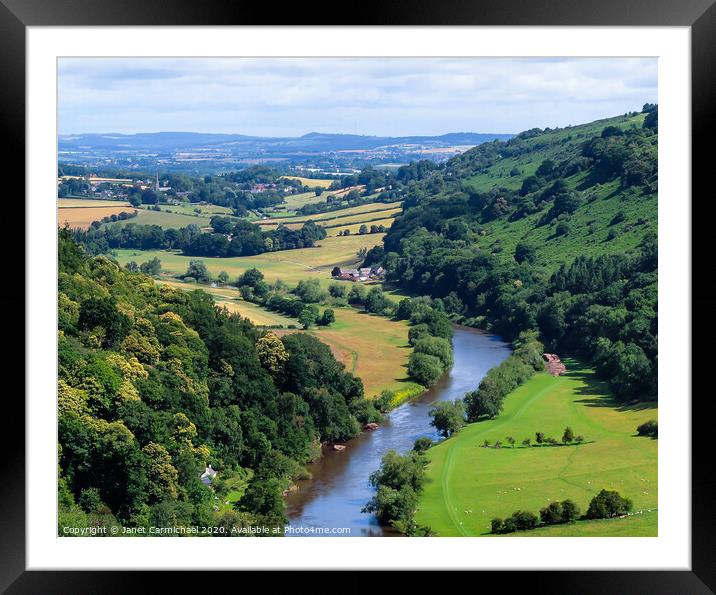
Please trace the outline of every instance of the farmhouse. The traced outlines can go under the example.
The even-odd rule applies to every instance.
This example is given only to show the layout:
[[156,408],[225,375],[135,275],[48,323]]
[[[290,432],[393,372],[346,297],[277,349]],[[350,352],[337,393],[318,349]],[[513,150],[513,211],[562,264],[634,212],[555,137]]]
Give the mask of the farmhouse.
[[339,267],[335,267],[331,275],[336,279],[340,280],[357,281],[364,282],[362,281],[382,279],[384,275],[384,271],[383,267],[364,267],[357,269],[344,269]]

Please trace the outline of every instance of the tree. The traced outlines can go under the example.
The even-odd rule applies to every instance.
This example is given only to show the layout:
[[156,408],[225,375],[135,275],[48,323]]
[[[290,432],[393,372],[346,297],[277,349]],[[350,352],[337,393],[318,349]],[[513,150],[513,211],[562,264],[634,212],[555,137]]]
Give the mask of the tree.
[[161,271],[161,260],[157,257],[155,257],[150,260],[143,263],[139,267],[141,272],[147,275],[155,277],[159,275]]
[[516,441],[513,436],[511,436],[507,436],[506,439],[506,441],[510,444],[513,449]]
[[453,361],[452,344],[444,338],[438,337],[427,336],[415,342],[414,347],[414,352],[423,353],[437,357],[441,361],[444,368],[452,367]]
[[620,496],[618,492],[602,489],[591,501],[585,517],[590,519],[611,518],[624,515],[632,510],[633,504],[631,500]]
[[419,453],[424,453],[433,445],[433,441],[428,437],[423,437],[417,438],[413,446],[413,450]]
[[443,401],[431,407],[428,414],[432,419],[431,423],[442,436],[447,438],[461,429],[465,422],[465,414],[463,405],[461,400]]
[[521,240],[516,246],[514,255],[516,262],[521,263],[525,262],[529,263],[533,263],[536,257],[536,252],[535,247]]
[[220,283],[224,284],[224,285],[228,283],[229,279],[229,274],[225,271],[221,271],[218,275],[218,279]]
[[259,521],[267,527],[283,527],[287,521],[285,513],[281,486],[279,480],[275,478],[254,477],[248,486],[244,494],[236,503],[234,507],[237,511],[250,513],[256,515]]
[[336,266],[332,269],[331,274],[332,277],[336,277],[340,276],[341,272],[341,268],[337,266]]
[[364,224],[362,224],[359,228],[359,234],[362,235],[367,234],[368,230],[368,227]]
[[255,288],[259,282],[264,280],[264,275],[259,269],[255,268],[250,268],[240,275],[236,283],[237,287],[245,286],[249,286]]
[[545,436],[543,432],[539,432],[538,430],[535,435],[535,441],[539,444],[543,444],[541,443],[545,442]]
[[444,369],[441,360],[434,356],[426,354],[413,352],[408,361],[408,374],[419,383],[425,386],[432,386],[444,372]]
[[322,316],[318,322],[319,325],[323,326],[327,326],[335,322],[335,315],[334,310],[330,308],[326,308],[323,312]]
[[563,444],[567,444],[573,441],[574,439],[574,435],[572,430],[570,427],[566,427],[563,434],[562,439]]
[[298,317],[299,322],[301,323],[304,329],[308,329],[311,325],[315,324],[318,318],[319,314],[318,307],[314,304],[307,304],[301,311]]
[[529,447],[530,447],[531,443],[531,439],[529,438],[525,438],[522,442],[522,446]]
[[191,278],[195,279],[200,283],[209,283],[210,277],[206,264],[201,260],[190,260],[186,273],[184,274],[184,278]]
[[573,522],[578,519],[580,512],[579,508],[571,499],[567,499],[561,502],[562,512],[561,523],[569,523]]
[[275,374],[282,370],[285,363],[288,359],[288,354],[282,341],[274,334],[269,332],[256,342],[256,351],[261,365],[272,373]]
[[553,501],[548,506],[541,509],[540,512],[540,518],[542,523],[546,525],[558,524],[562,522],[562,518],[563,512],[561,503],[557,501]]
[[132,324],[128,316],[118,311],[116,299],[112,296],[107,298],[91,297],[80,304],[78,326],[82,330],[92,330],[99,326],[104,330],[103,345],[109,347],[121,342],[128,333]]

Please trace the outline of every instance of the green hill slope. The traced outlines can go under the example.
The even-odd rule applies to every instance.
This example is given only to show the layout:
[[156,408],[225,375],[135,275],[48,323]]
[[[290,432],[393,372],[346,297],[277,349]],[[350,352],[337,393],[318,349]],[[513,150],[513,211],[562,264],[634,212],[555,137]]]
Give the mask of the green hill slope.
[[437,167],[401,167],[388,191],[393,199],[404,199],[404,212],[396,218],[384,239],[383,250],[371,250],[365,263],[383,262],[389,280],[410,293],[441,299],[440,304],[455,320],[490,329],[510,340],[526,329],[538,329],[548,349],[579,357],[594,365],[601,377],[610,378],[612,390],[621,398],[653,398],[656,394],[657,360],[657,185],[658,107],[645,104],[644,111],[557,130],[529,130],[508,141],[483,144]]

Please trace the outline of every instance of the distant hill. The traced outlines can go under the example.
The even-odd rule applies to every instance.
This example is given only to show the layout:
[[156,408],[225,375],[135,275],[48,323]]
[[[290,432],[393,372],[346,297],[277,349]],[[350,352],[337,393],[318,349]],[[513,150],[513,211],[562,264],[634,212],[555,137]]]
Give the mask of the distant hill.
[[58,135],[59,151],[100,151],[123,152],[146,151],[169,153],[178,151],[219,150],[234,152],[250,152],[283,153],[287,151],[297,151],[318,152],[374,149],[385,146],[419,144],[434,148],[462,145],[477,145],[498,139],[503,140],[511,138],[513,134],[496,134],[464,132],[451,133],[439,136],[421,136],[387,137],[340,134],[309,133],[300,137],[260,137],[235,134],[215,134],[188,132],[159,132],[155,133],[121,134],[117,133]]

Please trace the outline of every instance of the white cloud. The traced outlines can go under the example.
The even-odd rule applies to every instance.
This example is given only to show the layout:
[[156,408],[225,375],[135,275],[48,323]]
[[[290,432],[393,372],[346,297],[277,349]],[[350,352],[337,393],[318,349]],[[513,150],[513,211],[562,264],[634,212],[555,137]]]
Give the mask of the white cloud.
[[98,132],[144,132],[166,130],[242,133],[260,135],[299,135],[312,131],[389,135],[410,134],[440,134],[452,131],[517,132],[527,128],[575,124],[640,108],[643,103],[657,101],[657,59],[613,58],[608,59],[396,58],[206,59],[68,58],[60,60],[59,125],[61,133]]

